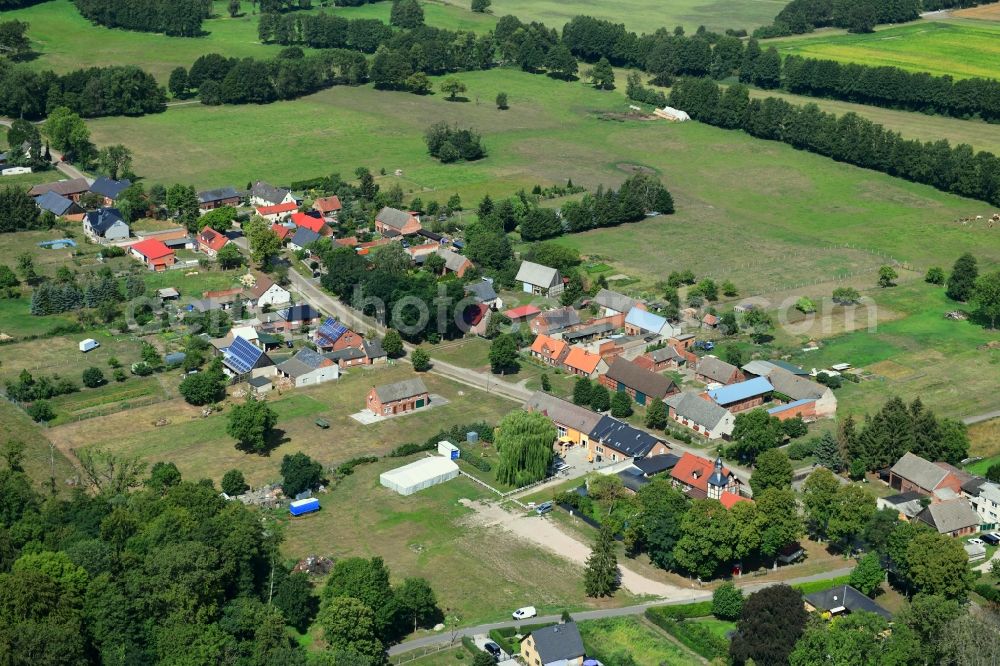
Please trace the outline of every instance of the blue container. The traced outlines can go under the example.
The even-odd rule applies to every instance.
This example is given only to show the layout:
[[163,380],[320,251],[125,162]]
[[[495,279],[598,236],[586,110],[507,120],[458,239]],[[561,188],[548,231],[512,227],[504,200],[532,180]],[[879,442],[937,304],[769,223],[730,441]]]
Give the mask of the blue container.
[[317,497],[293,501],[290,505],[290,513],[294,516],[298,516],[320,510],[320,504]]

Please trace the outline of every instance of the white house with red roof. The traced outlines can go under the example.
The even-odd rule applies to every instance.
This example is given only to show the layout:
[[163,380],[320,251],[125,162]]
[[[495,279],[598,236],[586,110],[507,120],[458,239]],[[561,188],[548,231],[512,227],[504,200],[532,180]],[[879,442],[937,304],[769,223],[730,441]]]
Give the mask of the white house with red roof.
[[147,239],[129,246],[128,251],[132,256],[145,264],[150,270],[159,271],[165,270],[174,264],[176,260],[176,254],[162,241],[158,239]]
[[273,223],[285,218],[298,210],[297,204],[294,201],[289,203],[283,203],[272,205],[257,206],[255,209],[256,214],[268,221]]

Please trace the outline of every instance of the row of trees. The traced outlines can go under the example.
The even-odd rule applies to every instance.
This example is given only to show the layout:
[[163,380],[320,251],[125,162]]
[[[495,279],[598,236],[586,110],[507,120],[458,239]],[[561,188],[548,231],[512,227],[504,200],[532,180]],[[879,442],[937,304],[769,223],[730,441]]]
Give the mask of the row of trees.
[[379,19],[347,19],[337,15],[331,15],[321,12],[316,14],[287,14],[265,13],[261,14],[258,25],[258,37],[264,43],[275,43],[287,46],[297,44],[323,49],[332,48],[344,48],[373,54],[378,46],[388,41],[394,34],[394,30]]
[[139,115],[159,112],[165,110],[166,92],[156,82],[152,75],[133,65],[84,68],[60,76],[49,69],[38,71],[21,64],[14,65],[0,59],[0,113],[14,118],[41,119],[57,107],[66,107],[84,117],[127,115]]
[[[638,68],[652,75],[655,83],[667,86],[678,76],[725,78],[738,74],[740,81],[768,89],[782,87],[792,92],[880,106],[965,117],[978,116],[989,122],[1000,122],[1000,82],[992,79],[972,78],[955,81],[952,77],[910,72],[894,67],[879,67],[792,56],[783,59],[773,47],[763,50],[756,39],[743,40],[731,35],[721,35],[702,30],[691,36],[685,36],[682,30],[668,31],[664,29],[640,36],[625,30],[623,25],[589,17],[576,17],[564,26],[560,47],[566,47],[571,55],[592,63],[606,57],[613,65]],[[628,97],[648,103],[662,105],[663,98],[654,91],[633,87]],[[890,7],[892,2],[878,5]]]
[[148,32],[160,32],[173,36],[194,37],[202,34],[202,22],[211,10],[211,3],[203,0],[73,0],[81,15],[97,24],[109,27]]
[[1000,158],[985,151],[976,153],[966,143],[953,147],[945,140],[924,143],[905,139],[897,132],[852,113],[839,116],[821,111],[815,104],[797,106],[777,97],[749,100],[749,91],[743,85],[733,85],[723,90],[711,79],[681,79],[671,90],[670,105],[685,109],[694,119],[725,128],[740,129],[755,137],[778,141],[841,161],[935,187],[941,190],[1000,205]]
[[843,28],[855,33],[872,32],[875,25],[879,24],[908,22],[917,19],[921,13],[957,7],[973,7],[984,3],[979,0],[892,0],[888,3],[874,0],[842,0],[835,2],[828,0],[792,0],[776,16],[772,25],[756,29],[753,36],[763,38],[812,32],[816,28],[833,26]]

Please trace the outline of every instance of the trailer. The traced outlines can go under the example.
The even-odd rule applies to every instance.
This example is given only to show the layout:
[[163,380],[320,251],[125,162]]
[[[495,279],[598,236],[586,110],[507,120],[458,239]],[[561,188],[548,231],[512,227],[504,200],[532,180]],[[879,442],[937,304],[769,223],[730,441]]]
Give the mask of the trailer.
[[291,502],[290,507],[290,514],[293,516],[299,516],[320,510],[320,504],[318,498],[308,498]]
[[90,351],[100,346],[100,343],[90,337],[80,342],[78,346],[80,351],[85,353]]

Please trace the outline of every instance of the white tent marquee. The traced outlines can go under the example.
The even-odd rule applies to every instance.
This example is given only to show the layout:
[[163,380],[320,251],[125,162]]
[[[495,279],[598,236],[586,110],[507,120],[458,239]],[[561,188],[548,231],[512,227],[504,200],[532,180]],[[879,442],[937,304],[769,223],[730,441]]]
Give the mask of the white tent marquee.
[[426,488],[442,483],[458,476],[459,468],[454,462],[442,456],[424,458],[401,467],[380,474],[380,481],[381,485],[405,496]]

